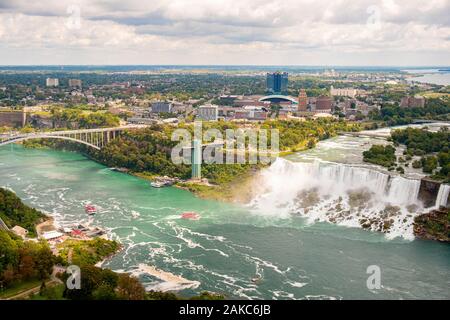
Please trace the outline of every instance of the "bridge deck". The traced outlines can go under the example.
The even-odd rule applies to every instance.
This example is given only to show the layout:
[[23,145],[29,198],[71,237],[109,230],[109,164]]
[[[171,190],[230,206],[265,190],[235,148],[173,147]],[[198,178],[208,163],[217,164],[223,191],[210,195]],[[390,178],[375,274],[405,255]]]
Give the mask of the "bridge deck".
[[104,145],[105,137],[106,132],[106,140],[110,141],[112,134],[112,139],[116,138],[116,133],[125,130],[143,128],[148,127],[145,125],[129,125],[125,126],[108,128],[85,129],[58,131],[43,131],[24,134],[13,134],[0,136],[0,146],[31,139],[56,138],[78,142],[97,149]]

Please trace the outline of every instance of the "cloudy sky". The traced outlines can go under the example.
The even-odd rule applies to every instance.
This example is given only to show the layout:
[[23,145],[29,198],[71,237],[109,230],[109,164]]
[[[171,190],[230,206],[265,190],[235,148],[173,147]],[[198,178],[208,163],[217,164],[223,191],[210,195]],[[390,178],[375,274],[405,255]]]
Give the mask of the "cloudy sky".
[[0,65],[39,64],[252,64],[275,65],[450,65],[450,0],[209,0],[42,0],[38,1],[22,0],[0,0]]

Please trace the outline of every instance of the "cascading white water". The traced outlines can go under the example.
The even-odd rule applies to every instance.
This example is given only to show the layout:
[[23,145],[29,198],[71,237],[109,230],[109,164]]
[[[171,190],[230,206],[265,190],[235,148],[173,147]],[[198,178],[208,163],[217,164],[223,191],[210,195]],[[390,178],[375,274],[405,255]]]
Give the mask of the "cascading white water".
[[420,180],[416,180],[408,179],[401,177],[395,177],[391,179],[390,186],[387,191],[387,200],[391,203],[403,205],[408,205],[417,203],[418,196],[420,188]]
[[399,176],[392,177],[382,172],[366,168],[333,163],[319,162],[309,163],[293,162],[280,158],[262,173],[262,182],[265,192],[253,199],[250,205],[260,213],[287,217],[295,213],[305,217],[310,221],[327,221],[349,226],[365,228],[385,232],[389,238],[400,236],[410,239],[414,238],[413,233],[413,221],[422,205],[418,198],[420,186],[420,180],[407,179]]
[[438,209],[442,206],[445,207],[447,206],[448,199],[450,192],[450,185],[445,184],[441,184],[439,189],[438,194],[436,199],[435,208]]

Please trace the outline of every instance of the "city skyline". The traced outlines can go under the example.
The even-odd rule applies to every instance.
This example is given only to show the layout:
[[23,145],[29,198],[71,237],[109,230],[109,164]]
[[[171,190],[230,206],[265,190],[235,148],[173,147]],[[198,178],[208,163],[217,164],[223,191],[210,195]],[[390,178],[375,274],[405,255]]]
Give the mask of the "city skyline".
[[236,1],[154,1],[150,4],[132,0],[125,5],[117,1],[58,1],[48,0],[35,5],[24,1],[0,0],[0,60],[2,65],[250,65],[347,66],[450,66],[450,22],[446,13],[450,10],[450,0],[436,0],[423,4],[419,1],[406,2],[389,0],[351,2],[347,1],[277,1],[255,0],[242,2]]

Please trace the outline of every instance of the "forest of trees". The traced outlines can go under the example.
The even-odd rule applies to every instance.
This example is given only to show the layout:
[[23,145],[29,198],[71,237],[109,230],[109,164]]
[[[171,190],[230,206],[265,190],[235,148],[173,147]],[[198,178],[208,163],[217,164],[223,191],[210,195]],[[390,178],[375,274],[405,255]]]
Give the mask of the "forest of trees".
[[[155,292],[146,292],[144,287],[137,278],[125,273],[116,273],[108,269],[103,269],[90,265],[85,265],[81,267],[81,290],[71,290],[65,289],[62,298],[74,300],[176,300],[184,299],[175,293]],[[203,299],[206,300],[215,300],[224,299],[224,296],[202,291],[200,295],[189,298],[195,300]]]
[[396,162],[395,149],[393,146],[389,145],[385,146],[381,145],[374,145],[367,151],[363,151],[363,161],[383,166],[389,168],[395,166]]
[[77,108],[53,108],[51,111],[51,116],[54,123],[56,127],[65,127],[70,129],[75,128],[86,128],[84,129],[103,127],[114,127],[119,125],[120,121],[119,117],[107,112],[98,111],[94,112],[87,112],[81,109]]
[[10,286],[23,281],[28,281],[32,279],[43,280],[48,279],[52,272],[53,265],[58,262],[58,258],[51,251],[46,242],[39,242],[25,241],[9,232],[4,230],[0,230],[0,293]]
[[22,227],[28,230],[29,236],[36,236],[35,225],[41,221],[45,217],[42,213],[35,209],[27,206],[23,204],[19,197],[16,196],[16,194],[9,190],[0,187],[0,217],[5,223],[9,228],[11,228],[17,225]]
[[437,132],[431,132],[426,129],[408,128],[401,130],[396,130],[391,133],[392,140],[396,143],[406,145],[407,149],[405,152],[405,156],[421,156],[420,162],[417,160],[413,163],[413,167],[418,168],[422,167],[423,172],[431,174],[435,178],[444,180],[450,183],[450,132],[447,127],[443,127]]
[[[391,170],[395,169],[401,173],[405,172],[403,166],[411,166],[416,169],[422,168],[422,172],[430,174],[432,178],[445,181],[450,183],[450,132],[447,127],[443,127],[439,131],[435,132],[428,131],[426,128],[421,129],[417,128],[410,128],[395,130],[391,133],[391,138],[395,146],[389,145],[385,146],[381,145],[374,145],[367,151],[363,151],[363,160],[367,162],[377,164],[388,168]],[[396,157],[395,152],[395,147],[401,144],[407,146],[402,157]]]
[[289,150],[294,151],[303,147],[311,148],[315,146],[316,142],[335,136],[340,132],[355,132],[361,130],[360,124],[350,123],[344,120],[326,119],[317,119],[319,120],[295,121],[285,121],[281,120],[275,121],[267,121],[261,125],[261,129],[278,129],[280,137],[280,151],[284,151]]
[[[171,134],[174,128],[169,126],[155,125],[145,129],[130,131],[122,135],[120,139],[114,140],[99,152],[92,155],[95,159],[112,167],[124,167],[136,172],[147,172],[159,175],[164,175],[186,179],[190,177],[191,169],[189,165],[175,165],[171,159],[171,150],[178,143],[171,141]],[[356,131],[360,129],[358,125],[348,123],[344,121],[328,120],[324,119],[315,121],[270,121],[262,123],[258,128],[265,129],[278,129],[280,136],[280,150],[294,150],[298,148],[312,148],[316,142],[336,135],[340,131]],[[227,182],[257,166],[248,164],[203,164],[202,169],[202,175],[215,183]],[[238,128],[235,124],[223,122],[204,124],[203,130],[210,128],[218,129],[225,136],[225,130]],[[192,125],[179,125],[182,127],[192,131]],[[270,149],[270,135],[268,144]]]

